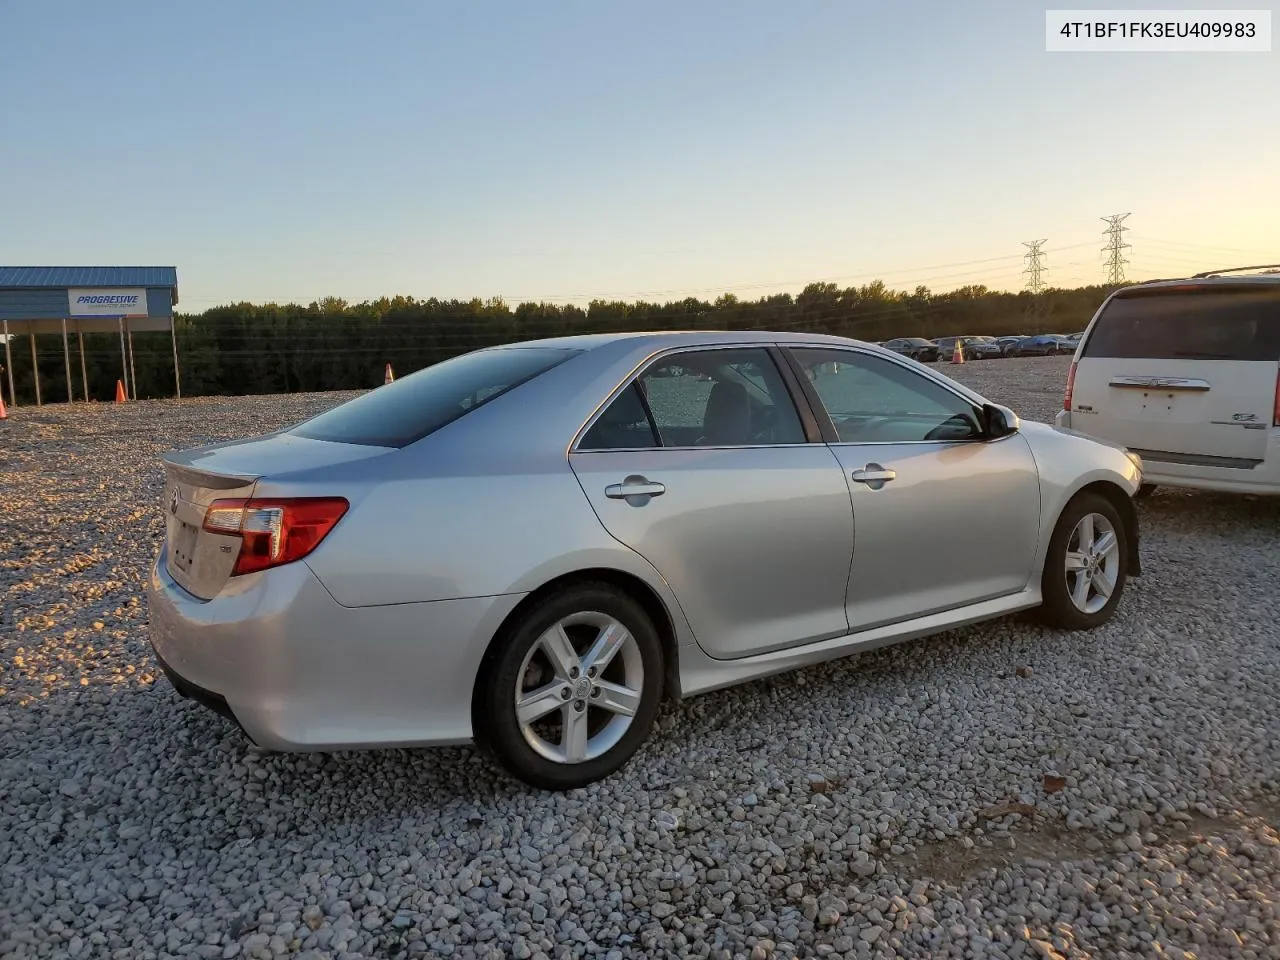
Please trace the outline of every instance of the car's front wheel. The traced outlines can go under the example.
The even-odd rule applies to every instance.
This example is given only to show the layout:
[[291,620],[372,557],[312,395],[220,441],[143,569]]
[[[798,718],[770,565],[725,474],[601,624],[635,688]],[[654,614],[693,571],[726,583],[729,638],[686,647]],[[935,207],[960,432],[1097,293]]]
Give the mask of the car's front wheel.
[[663,650],[655,627],[641,606],[627,594],[606,583],[579,584],[543,598],[495,643],[486,657],[475,693],[473,721],[475,741],[514,777],[536,788],[559,790],[578,788],[611,775],[624,765],[644,741],[657,712],[663,689]]
[[1114,614],[1127,580],[1127,564],[1130,547],[1121,515],[1109,500],[1095,493],[1087,492],[1075,497],[1062,513],[1049,543],[1042,580],[1043,604],[1040,617],[1050,626],[1070,630],[1092,629],[1106,623]]

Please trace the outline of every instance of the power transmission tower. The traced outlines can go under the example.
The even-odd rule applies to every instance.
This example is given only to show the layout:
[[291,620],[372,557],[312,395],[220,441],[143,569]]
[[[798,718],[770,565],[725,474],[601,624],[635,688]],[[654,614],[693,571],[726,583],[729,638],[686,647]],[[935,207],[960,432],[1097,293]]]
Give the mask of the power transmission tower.
[[1125,282],[1124,265],[1128,262],[1123,256],[1123,251],[1130,248],[1129,244],[1123,242],[1122,235],[1128,228],[1122,225],[1124,220],[1132,214],[1126,213],[1101,218],[1109,225],[1104,232],[1108,237],[1108,245],[1101,249],[1107,254],[1107,284],[1117,285]]
[[1048,240],[1043,239],[1022,244],[1029,249],[1024,258],[1027,262],[1027,266],[1023,272],[1028,276],[1026,290],[1033,294],[1040,294],[1044,289],[1043,273],[1045,269],[1042,262],[1045,255],[1042,249],[1043,244]]

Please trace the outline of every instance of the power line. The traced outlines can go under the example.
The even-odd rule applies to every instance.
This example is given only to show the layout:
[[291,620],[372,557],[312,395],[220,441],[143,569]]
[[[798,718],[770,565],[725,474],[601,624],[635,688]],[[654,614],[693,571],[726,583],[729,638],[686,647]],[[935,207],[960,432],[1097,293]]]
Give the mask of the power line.
[[1026,289],[1033,294],[1040,294],[1044,288],[1043,272],[1045,268],[1042,263],[1045,254],[1042,247],[1047,242],[1046,238],[1022,243],[1029,249],[1024,258],[1027,262],[1027,266],[1023,271],[1027,278]]
[[1153,244],[1159,247],[1179,249],[1189,253],[1193,253],[1213,251],[1220,253],[1244,254],[1269,256],[1275,254],[1276,250],[1265,251],[1254,248],[1240,248],[1202,244],[1193,244],[1177,241],[1173,241],[1133,234],[1134,238],[1146,244]]
[[1123,226],[1123,221],[1132,214],[1124,213],[1101,218],[1109,225],[1104,232],[1108,237],[1108,244],[1103,248],[1103,252],[1108,254],[1107,265],[1107,283],[1117,285],[1125,282],[1124,265],[1128,262],[1123,256],[1123,250],[1130,248],[1129,244],[1123,242],[1122,233],[1129,229]]

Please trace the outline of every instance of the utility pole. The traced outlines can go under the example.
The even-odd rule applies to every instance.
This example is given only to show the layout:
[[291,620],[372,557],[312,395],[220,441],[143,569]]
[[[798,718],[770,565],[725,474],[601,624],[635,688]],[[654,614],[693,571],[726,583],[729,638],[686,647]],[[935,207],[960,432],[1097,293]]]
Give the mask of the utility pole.
[[1027,266],[1023,271],[1027,276],[1026,290],[1034,295],[1043,292],[1044,288],[1043,272],[1045,269],[1042,262],[1045,255],[1042,249],[1043,245],[1048,240],[1043,239],[1024,243],[1022,244],[1029,249],[1024,258],[1027,262]]
[[1045,288],[1043,259],[1046,255],[1042,249],[1047,240],[1042,239],[1022,244],[1029,249],[1024,258],[1028,263],[1023,272],[1027,277],[1025,291],[1031,294],[1024,311],[1024,321],[1028,332],[1041,333],[1046,311],[1045,299],[1042,295]]
[[1132,214],[1126,213],[1102,218],[1108,225],[1104,232],[1108,238],[1108,244],[1102,249],[1107,255],[1107,285],[1118,285],[1125,282],[1124,265],[1128,262],[1123,256],[1123,251],[1130,248],[1129,244],[1123,242],[1122,235],[1128,228],[1122,225],[1124,220]]

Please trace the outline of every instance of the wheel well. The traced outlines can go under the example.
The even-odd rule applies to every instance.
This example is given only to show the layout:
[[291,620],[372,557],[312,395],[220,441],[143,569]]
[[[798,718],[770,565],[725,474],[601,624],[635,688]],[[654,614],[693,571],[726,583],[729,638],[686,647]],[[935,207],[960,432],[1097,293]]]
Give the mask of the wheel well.
[[661,598],[641,579],[631,574],[608,568],[590,568],[563,575],[545,583],[530,593],[506,616],[491,640],[476,681],[480,683],[489,664],[489,652],[495,648],[496,642],[502,638],[537,604],[547,597],[572,585],[587,582],[604,583],[619,589],[641,605],[656,629],[663,648],[664,660],[664,699],[680,700],[681,695],[679,677],[678,646],[671,616]]
[[1137,509],[1133,499],[1122,487],[1110,481],[1100,480],[1086,485],[1073,496],[1073,500],[1083,493],[1093,493],[1101,496],[1112,504],[1120,515],[1126,529],[1127,538],[1131,547],[1127,568],[1127,574],[1132,577],[1141,576],[1141,570],[1139,544],[1139,527]]

